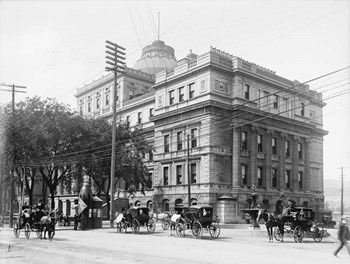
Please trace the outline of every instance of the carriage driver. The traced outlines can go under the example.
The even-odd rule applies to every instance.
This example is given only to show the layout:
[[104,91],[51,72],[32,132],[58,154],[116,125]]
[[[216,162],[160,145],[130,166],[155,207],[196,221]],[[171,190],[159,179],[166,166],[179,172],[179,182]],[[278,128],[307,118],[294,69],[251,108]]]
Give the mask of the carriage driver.
[[39,199],[38,204],[37,203],[36,208],[40,210],[41,211],[43,211],[45,208],[44,203],[43,205],[42,199]]

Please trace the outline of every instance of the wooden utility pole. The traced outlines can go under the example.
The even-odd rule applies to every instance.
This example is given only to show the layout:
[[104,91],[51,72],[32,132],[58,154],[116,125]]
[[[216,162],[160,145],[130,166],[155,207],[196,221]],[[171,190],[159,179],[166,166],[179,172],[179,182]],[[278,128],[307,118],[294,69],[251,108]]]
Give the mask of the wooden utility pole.
[[[12,133],[12,157],[10,185],[10,191],[9,212],[9,227],[12,228],[13,226],[13,222],[14,204],[15,196],[14,183],[15,159],[14,133]],[[19,88],[25,89],[27,87],[13,84],[12,85],[4,84],[0,84],[1,86],[10,87],[13,89],[0,89],[2,91],[7,91],[12,92],[12,124],[14,124],[15,120],[15,93],[26,93],[25,91],[15,90]]]
[[343,171],[343,167],[339,168],[341,169],[341,216],[345,215],[344,214],[344,206],[343,201],[344,191],[343,180],[344,176]]
[[190,154],[189,150],[190,146],[190,137],[188,136],[190,136],[188,133],[187,138],[187,167],[188,183],[188,207],[192,206],[191,205],[191,178],[190,163],[190,159],[189,161]]
[[115,171],[115,152],[116,130],[116,105],[117,83],[117,73],[123,73],[125,69],[125,61],[124,63],[125,57],[125,48],[107,40],[106,43],[106,57],[107,61],[105,62],[110,65],[104,68],[108,71],[114,71],[114,81],[113,104],[113,110],[112,133],[112,141],[111,164],[110,187],[110,226],[113,227],[114,225],[114,208],[113,204],[114,200],[114,193]]

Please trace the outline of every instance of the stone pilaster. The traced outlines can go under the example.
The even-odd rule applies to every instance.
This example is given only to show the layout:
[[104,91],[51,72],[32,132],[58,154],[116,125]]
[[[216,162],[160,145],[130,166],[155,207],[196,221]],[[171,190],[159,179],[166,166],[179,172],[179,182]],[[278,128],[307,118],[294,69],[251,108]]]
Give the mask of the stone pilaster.
[[265,154],[266,152],[265,159],[265,167],[264,171],[265,175],[265,185],[263,185],[267,188],[271,188],[272,187],[271,170],[271,164],[272,146],[272,136],[273,132],[269,130],[266,131],[264,146]]
[[284,190],[285,188],[285,157],[285,142],[288,136],[287,134],[281,132],[280,137],[278,137],[278,150],[277,152],[279,156],[279,176],[277,180],[277,185],[279,188]]
[[298,144],[300,140],[300,138],[296,136],[293,137],[292,150],[292,156],[293,160],[292,169],[292,176],[291,174],[292,180],[292,184],[291,186],[293,190],[297,190],[299,189],[298,180],[298,165],[299,161],[298,152]]
[[306,139],[305,142],[305,163],[304,180],[304,190],[306,191],[310,191],[310,177],[311,179],[310,170],[310,145],[311,141],[310,139]]
[[257,134],[258,128],[254,126],[252,126],[250,131],[249,138],[250,161],[249,165],[249,169],[248,186],[252,186],[253,184],[257,186]]
[[233,140],[232,141],[232,187],[240,187],[241,185],[241,181],[240,162],[240,145],[241,137],[240,132],[241,134],[241,129],[237,128],[233,128],[232,133]]

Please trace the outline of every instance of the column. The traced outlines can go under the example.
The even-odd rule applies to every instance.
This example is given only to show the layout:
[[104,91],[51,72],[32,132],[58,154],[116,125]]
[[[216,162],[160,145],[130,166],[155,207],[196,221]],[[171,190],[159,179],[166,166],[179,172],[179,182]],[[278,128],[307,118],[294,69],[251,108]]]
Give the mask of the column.
[[277,179],[277,187],[278,185],[280,189],[284,190],[285,188],[285,140],[287,139],[288,135],[284,133],[281,133],[279,138],[278,139],[278,146],[279,164],[279,176]]
[[248,186],[252,186],[253,184],[257,186],[257,177],[256,179],[257,171],[257,133],[258,129],[256,126],[252,126],[251,129],[249,136],[248,134],[249,141],[248,146],[249,144],[250,155],[249,172],[248,182]]
[[304,146],[305,154],[305,162],[304,179],[304,190],[306,191],[310,191],[310,181],[311,177],[310,172],[311,174],[310,165],[310,147],[311,139],[306,139],[305,142],[305,148]]
[[292,176],[291,174],[292,180],[292,184],[291,186],[293,190],[299,190],[298,177],[299,168],[298,167],[299,162],[298,149],[298,144],[300,140],[300,138],[296,136],[293,136],[292,150],[292,158],[293,162],[292,167]]
[[240,162],[240,145],[241,137],[240,132],[241,134],[241,129],[237,128],[233,128],[232,133],[232,187],[240,187],[241,185],[241,181]]
[[271,172],[271,164],[272,146],[271,148],[272,136],[273,132],[271,130],[267,130],[266,132],[264,146],[265,154],[266,152],[265,159],[265,170],[264,168],[265,187],[270,189],[272,187]]

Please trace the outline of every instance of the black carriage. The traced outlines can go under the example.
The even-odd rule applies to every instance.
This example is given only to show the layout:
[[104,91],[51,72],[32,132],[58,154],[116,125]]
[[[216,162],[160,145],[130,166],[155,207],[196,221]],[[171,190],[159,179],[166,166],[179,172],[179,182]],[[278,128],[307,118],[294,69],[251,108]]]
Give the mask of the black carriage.
[[[294,238],[295,242],[300,243],[303,239],[305,234],[311,234],[315,242],[319,242],[323,239],[324,231],[323,227],[315,221],[315,212],[311,208],[299,207],[295,207],[290,210],[286,215],[282,216],[282,220],[284,224],[284,231],[287,233],[292,233]],[[274,231],[274,236],[276,240],[281,241],[281,234],[279,228],[275,226]]]
[[48,232],[48,236],[50,240],[54,238],[55,232],[55,220],[51,217],[49,213],[45,213],[44,211],[36,209],[36,208],[31,209],[27,208],[21,211],[18,221],[14,222],[13,229],[14,235],[18,238],[20,234],[21,230],[23,230],[26,238],[29,239],[32,231],[36,233],[38,238],[42,238],[42,232]]
[[133,207],[128,209],[125,213],[118,215],[116,220],[118,227],[117,227],[119,232],[126,232],[127,228],[131,228],[134,233],[139,233],[140,229],[140,227],[145,227],[149,233],[153,233],[155,230],[156,226],[155,222],[153,218],[149,216],[149,208],[145,207]]
[[185,221],[182,226],[183,230],[178,230],[183,232],[186,228],[190,228],[194,237],[196,238],[200,238],[204,231],[209,232],[210,236],[215,239],[219,237],[220,233],[220,227],[219,223],[217,219],[213,217],[213,207],[209,206],[196,206],[198,205],[190,207],[188,212],[185,212]]

